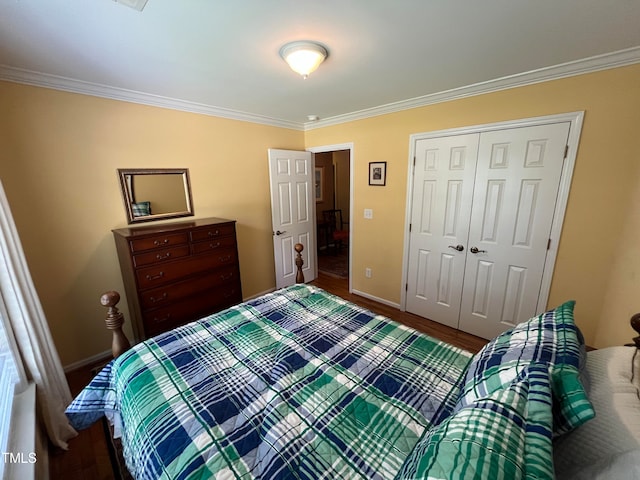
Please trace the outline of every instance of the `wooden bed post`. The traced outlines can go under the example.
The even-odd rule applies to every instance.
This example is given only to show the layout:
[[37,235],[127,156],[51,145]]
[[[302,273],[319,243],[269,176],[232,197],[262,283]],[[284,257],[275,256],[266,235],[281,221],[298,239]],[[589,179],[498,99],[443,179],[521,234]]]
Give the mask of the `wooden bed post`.
[[[640,334],[640,313],[636,313],[631,317],[630,322],[632,328],[639,334]],[[634,344],[639,350],[640,348],[640,335],[633,338]]]
[[304,249],[303,245],[299,243],[294,245],[294,250],[297,252],[295,262],[297,268],[296,279],[296,283],[305,283],[304,275],[302,269],[304,262],[302,258],[301,253]]
[[120,312],[116,306],[120,299],[119,293],[115,291],[107,291],[100,297],[100,301],[103,306],[108,307],[108,310],[105,322],[108,329],[112,330],[113,335],[112,346],[112,353],[114,358],[116,358],[129,349],[131,345],[129,341],[122,330],[122,326],[124,323],[124,315]]

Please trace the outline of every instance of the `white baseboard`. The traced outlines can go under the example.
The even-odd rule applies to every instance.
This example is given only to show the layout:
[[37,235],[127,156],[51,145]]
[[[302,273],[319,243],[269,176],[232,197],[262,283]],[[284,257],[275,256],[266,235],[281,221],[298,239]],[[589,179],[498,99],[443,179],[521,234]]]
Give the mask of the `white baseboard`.
[[359,291],[354,289],[351,293],[358,295],[377,302],[380,303],[396,308],[400,311],[400,304],[393,302],[389,301],[385,299],[374,296],[364,292]]
[[96,363],[103,361],[109,361],[112,357],[112,353],[110,349],[76,362],[67,365],[63,367],[65,373]]

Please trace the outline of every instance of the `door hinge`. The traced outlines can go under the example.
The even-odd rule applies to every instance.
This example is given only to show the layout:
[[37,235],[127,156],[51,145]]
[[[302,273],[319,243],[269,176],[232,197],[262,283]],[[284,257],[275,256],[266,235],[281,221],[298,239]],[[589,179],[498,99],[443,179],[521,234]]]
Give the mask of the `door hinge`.
[[413,166],[415,169],[416,161],[416,156],[414,156],[413,161]]
[[408,283],[406,283],[405,286],[405,291],[408,291]]
[[568,155],[569,145],[567,145],[565,146],[564,157],[562,158],[566,159]]
[[551,249],[550,248],[551,242],[551,238],[549,238],[548,241],[547,246],[547,250]]
[[410,222],[409,229],[409,233],[413,232],[412,231],[412,225]]

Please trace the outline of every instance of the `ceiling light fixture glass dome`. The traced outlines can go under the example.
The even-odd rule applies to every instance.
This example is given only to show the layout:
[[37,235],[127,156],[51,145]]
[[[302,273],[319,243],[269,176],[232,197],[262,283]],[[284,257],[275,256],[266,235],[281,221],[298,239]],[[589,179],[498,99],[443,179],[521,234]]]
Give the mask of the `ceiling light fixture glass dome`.
[[306,79],[309,74],[316,70],[319,66],[328,56],[328,52],[326,48],[318,43],[307,41],[296,41],[285,44],[280,50],[280,56],[288,63],[292,70],[300,74]]

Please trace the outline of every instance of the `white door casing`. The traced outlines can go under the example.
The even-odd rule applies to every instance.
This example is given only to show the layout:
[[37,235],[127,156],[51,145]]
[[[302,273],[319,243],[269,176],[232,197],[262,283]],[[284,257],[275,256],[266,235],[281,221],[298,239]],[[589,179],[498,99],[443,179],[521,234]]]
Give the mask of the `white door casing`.
[[[407,212],[401,307],[437,321],[489,338],[513,324],[541,311],[546,306],[581,128],[583,112],[571,113],[412,135],[410,141],[411,159],[415,164],[408,177]],[[469,230],[463,253],[449,248],[449,243],[420,245],[417,240],[416,223],[423,221],[416,199],[424,195],[420,173],[431,145],[442,145],[441,137],[461,139],[466,135],[478,135],[480,139],[477,170],[472,181],[461,184],[461,193],[447,194],[449,203],[459,197],[470,198],[467,189],[473,183],[473,210],[467,225]],[[456,209],[441,202],[444,211],[430,216],[445,222],[464,218],[465,208]],[[427,264],[435,277],[415,287],[417,273],[425,264],[415,260],[421,255],[438,267]],[[435,184],[447,185],[446,191],[455,190],[460,181],[445,173]],[[520,156],[521,168],[514,169],[503,164],[507,152],[510,159]],[[541,178],[539,162],[547,164],[550,158],[556,158],[553,168]],[[492,161],[495,168],[489,169],[499,174],[511,170],[508,182],[485,171]],[[455,292],[462,290],[458,326],[455,317]],[[564,124],[557,127],[561,132],[550,137],[547,124]],[[430,301],[416,298],[416,292],[420,290],[431,294]],[[460,259],[466,264],[463,280],[458,282]],[[426,314],[415,309],[416,304],[426,307],[430,313]],[[542,255],[531,266],[531,257],[542,250]],[[530,138],[521,137],[527,127],[541,127],[529,130]],[[472,246],[487,252],[470,253]],[[506,254],[500,255],[497,247],[506,247]],[[451,278],[458,286],[445,287]],[[538,288],[523,290],[535,282]],[[450,236],[440,240],[451,240],[461,238]],[[449,295],[447,301],[442,301],[444,293]],[[508,193],[516,199],[509,201]]]
[[535,315],[545,262],[570,125],[567,122],[481,133],[470,224],[464,288],[460,313],[459,329],[484,338],[490,338]]
[[306,282],[314,280],[316,276],[315,257],[316,242],[315,221],[314,173],[313,156],[312,152],[268,149],[269,165],[273,237],[276,281],[276,289],[295,284],[296,270],[294,244],[301,243],[304,247],[302,257],[304,262],[303,271]]
[[418,140],[415,147],[415,157],[410,238],[409,267],[407,283],[407,310],[424,317],[432,319],[454,328],[458,327],[466,254],[466,249],[476,166],[479,134],[470,134]]

